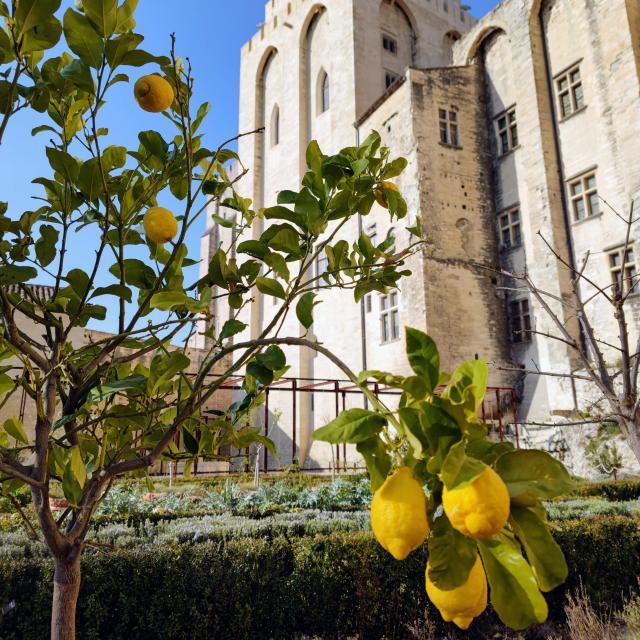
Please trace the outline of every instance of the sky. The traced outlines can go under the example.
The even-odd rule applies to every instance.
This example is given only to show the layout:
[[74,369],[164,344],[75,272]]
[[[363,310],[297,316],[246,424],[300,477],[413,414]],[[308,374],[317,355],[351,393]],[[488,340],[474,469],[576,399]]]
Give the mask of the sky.
[[[139,0],[136,32],[146,36],[142,48],[158,55],[167,55],[170,44],[170,33],[176,32],[178,54],[190,59],[196,81],[194,89],[194,106],[208,100],[213,108],[202,128],[205,146],[211,149],[237,134],[240,49],[255,33],[264,16],[264,0]],[[49,140],[46,133],[31,137],[31,129],[46,122],[45,116],[24,109],[11,119],[0,149],[0,201],[9,201],[9,216],[18,217],[23,211],[36,209],[39,205],[32,197],[40,194],[40,187],[30,184],[36,176],[48,176],[52,173],[43,150]],[[109,94],[101,126],[109,127],[108,143],[137,148],[137,132],[147,129],[158,129],[170,140],[173,134],[161,116],[144,112],[136,107],[132,99],[132,86],[120,82]],[[86,267],[88,261],[92,261],[92,239],[78,235],[71,244],[69,256],[71,266]],[[204,230],[205,220],[193,226],[187,238],[190,256],[198,258],[200,237]],[[468,0],[472,14],[480,18],[497,4],[497,0]],[[94,327],[109,331],[114,329],[114,314],[108,314],[106,322]],[[139,75],[149,72],[148,67],[141,69],[129,68],[132,84]],[[73,4],[72,0],[63,0],[60,13]],[[170,207],[176,204],[169,201],[158,203]],[[47,277],[42,277],[42,283],[47,284]]]

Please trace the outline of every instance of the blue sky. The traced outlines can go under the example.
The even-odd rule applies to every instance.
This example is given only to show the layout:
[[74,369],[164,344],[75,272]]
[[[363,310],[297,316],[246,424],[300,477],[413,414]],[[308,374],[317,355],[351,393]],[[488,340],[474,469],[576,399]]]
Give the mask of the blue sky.
[[[241,47],[256,31],[256,27],[264,18],[264,0],[237,0],[230,2],[219,0],[140,0],[136,15],[137,31],[145,36],[143,47],[155,54],[166,54],[170,43],[169,33],[176,32],[178,54],[190,58],[196,79],[194,105],[206,100],[212,103],[212,110],[203,128],[207,147],[216,148],[221,142],[237,133],[239,77],[239,52]],[[11,121],[0,150],[0,200],[10,202],[10,216],[18,217],[22,211],[34,209],[39,205],[31,199],[41,188],[29,183],[35,176],[50,176],[51,170],[44,154],[44,147],[48,142],[47,134],[40,134],[34,138],[30,134],[31,129],[47,121],[43,116],[25,110],[18,113]],[[170,134],[162,116],[146,113],[132,105],[131,86],[120,83],[114,87],[104,112],[103,125],[110,129],[109,143],[117,143],[136,148],[138,131],[153,128]],[[70,249],[72,266],[85,266],[91,258],[91,242],[79,236]],[[204,227],[204,219],[200,225],[194,225],[187,240],[191,256],[198,257],[199,239]],[[496,0],[469,0],[472,14],[479,18],[497,4]],[[114,328],[109,318],[100,328],[107,331]],[[132,81],[143,71],[132,69]],[[71,0],[63,0],[63,8],[73,5]]]

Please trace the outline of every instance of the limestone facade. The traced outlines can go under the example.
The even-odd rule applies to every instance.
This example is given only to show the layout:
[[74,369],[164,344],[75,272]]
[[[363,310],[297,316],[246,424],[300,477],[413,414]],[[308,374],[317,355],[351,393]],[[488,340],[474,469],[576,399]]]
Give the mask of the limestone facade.
[[[375,128],[393,154],[406,156],[410,164],[397,182],[409,205],[409,225],[420,215],[428,244],[406,262],[413,275],[405,279],[393,301],[373,293],[357,305],[348,292],[322,292],[312,333],[355,370],[369,368],[407,373],[401,333],[384,339],[382,305],[397,305],[400,326],[409,325],[428,331],[439,343],[445,370],[466,358],[482,357],[493,363],[491,384],[517,386],[523,419],[536,421],[572,414],[578,393],[557,378],[515,374],[516,367],[566,373],[576,368],[564,344],[546,337],[555,327],[536,301],[498,276],[498,268],[527,273],[551,298],[551,304],[572,332],[577,332],[576,318],[558,303],[570,292],[570,272],[548,249],[547,241],[564,262],[580,266],[589,253],[585,274],[600,286],[611,286],[617,250],[624,242],[624,226],[612,209],[626,215],[633,200],[640,206],[640,8],[636,0],[505,0],[478,22],[455,0],[269,0],[261,29],[242,49],[239,132],[265,127],[264,135],[243,137],[238,153],[250,170],[238,188],[258,208],[275,204],[278,191],[297,188],[305,172],[304,149],[315,138],[327,154],[356,143]],[[331,403],[309,396],[297,403],[301,463],[323,467],[334,454],[309,440],[313,430],[334,415]],[[409,242],[404,222],[392,229],[385,212],[376,206],[370,215],[354,221],[342,234],[352,242],[362,230],[375,234],[378,243],[393,232],[399,250]],[[344,377],[334,366],[302,350],[287,350],[291,376],[316,379]],[[273,313],[274,301],[255,291],[254,303],[239,316],[250,326],[239,340],[260,335]],[[603,341],[615,344],[616,330],[609,308],[597,299],[587,309]],[[230,244],[232,231],[210,222],[202,241],[203,269],[220,242]],[[640,323],[640,296],[629,297],[632,340]],[[281,335],[300,335],[295,316],[286,319]],[[286,406],[278,414],[284,439],[292,418]],[[231,311],[221,303],[213,310],[220,327]],[[625,259],[627,273],[636,273],[637,250]],[[258,220],[247,235],[260,236],[265,221]]]

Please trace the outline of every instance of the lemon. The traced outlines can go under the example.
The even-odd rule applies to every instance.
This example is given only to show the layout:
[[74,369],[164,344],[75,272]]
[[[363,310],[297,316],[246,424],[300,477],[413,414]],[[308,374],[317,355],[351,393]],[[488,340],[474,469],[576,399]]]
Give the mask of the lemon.
[[377,203],[384,208],[388,207],[386,196],[383,189],[391,190],[399,193],[400,191],[398,187],[392,182],[388,181],[383,181],[379,184],[379,188],[374,190],[374,195]]
[[148,239],[156,243],[164,243],[173,239],[178,234],[178,224],[176,218],[168,209],[161,207],[151,207],[144,216],[143,222],[145,233]]
[[427,565],[426,576],[426,590],[430,600],[440,612],[444,620],[448,622],[453,621],[460,629],[467,630],[473,619],[482,613],[487,605],[487,584],[486,577],[480,557],[478,555],[469,575],[467,581],[462,585],[452,590],[446,591],[440,589],[431,582],[428,575],[429,565]]
[[136,100],[141,108],[146,111],[155,113],[163,111],[170,107],[174,99],[174,90],[167,80],[158,75],[153,74],[140,77],[136,82],[134,86],[134,95]]
[[477,539],[485,539],[501,531],[508,519],[510,507],[510,500],[508,490],[500,476],[492,468],[488,467],[485,471],[470,484],[458,489],[448,490],[444,488],[442,498],[444,510],[453,527],[466,536]]
[[412,470],[407,467],[399,467],[384,483],[375,493],[371,505],[371,519],[372,529],[379,543],[397,560],[404,560],[408,554],[423,543],[429,533],[426,508],[426,498],[421,486],[415,478]]

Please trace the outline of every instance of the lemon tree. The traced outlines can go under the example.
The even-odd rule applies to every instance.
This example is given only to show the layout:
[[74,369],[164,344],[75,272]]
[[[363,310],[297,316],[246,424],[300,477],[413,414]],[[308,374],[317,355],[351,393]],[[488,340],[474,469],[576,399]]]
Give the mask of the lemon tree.
[[[383,186],[404,171],[406,160],[392,159],[375,132],[361,144],[328,156],[312,141],[307,152],[308,170],[298,191],[281,191],[277,206],[260,210],[236,191],[236,184],[248,171],[230,147],[235,139],[210,147],[201,127],[211,107],[192,103],[193,75],[171,46],[168,56],[157,56],[141,48],[145,38],[134,30],[137,0],[83,0],[62,12],[59,0],[0,0],[0,143],[16,112],[32,108],[44,121],[31,135],[47,134],[43,149],[51,170],[32,180],[37,209],[20,212],[9,202],[0,202],[0,404],[4,408],[13,395],[23,391],[34,409],[35,419],[26,425],[14,416],[0,424],[0,492],[9,498],[22,487],[30,487],[35,522],[21,509],[26,525],[47,545],[54,563],[51,639],[68,640],[75,638],[75,611],[80,588],[82,551],[89,542],[93,513],[116,479],[128,473],[143,478],[158,459],[184,460],[186,473],[198,457],[221,458],[228,446],[240,451],[257,442],[273,451],[273,443],[251,425],[250,416],[264,401],[267,386],[284,374],[287,367],[281,344],[310,347],[333,359],[333,354],[306,337],[280,335],[285,316],[295,313],[302,328],[310,329],[319,289],[341,288],[352,292],[357,302],[369,291],[389,291],[407,271],[389,241],[374,246],[369,236],[341,240],[342,229],[357,216],[369,214],[378,192],[385,191],[384,205],[392,219],[404,218],[408,209],[399,191]],[[252,238],[218,247],[201,276],[193,268],[199,260],[189,256],[185,235],[216,201],[236,216],[214,219]],[[127,146],[115,143],[102,121],[114,84],[132,83],[127,103],[118,106],[133,122],[138,115],[145,126]],[[238,336],[247,326],[237,317],[253,300],[256,290],[275,298],[272,318],[257,337],[242,342]],[[218,411],[214,420],[205,420],[201,410],[226,380],[246,370],[242,399]],[[84,327],[97,327],[109,314],[116,331],[85,342],[76,339]],[[205,321],[206,350],[191,362],[187,340]],[[212,298],[227,300],[232,315],[221,327],[211,321]],[[78,237],[93,238],[83,246],[86,258],[80,266],[70,263],[69,248]],[[48,500],[52,494],[62,493],[70,506],[58,517],[53,514]],[[327,257],[328,272],[314,277],[313,268],[321,254]],[[173,128],[169,135],[153,128],[156,121]],[[415,243],[403,256],[421,243],[419,225],[414,226]],[[42,295],[36,284],[48,284],[50,295]],[[228,171],[231,162],[239,163],[239,173]],[[175,447],[177,434],[185,446]],[[260,130],[239,135],[262,135]]]
[[[543,594],[563,583],[567,576],[567,566],[562,552],[549,531],[543,501],[570,490],[573,482],[563,465],[542,450],[516,450],[511,443],[490,441],[487,427],[477,416],[487,388],[488,366],[482,359],[462,363],[451,375],[440,370],[440,356],[435,342],[422,331],[406,328],[406,355],[414,374],[404,377],[381,371],[366,371],[354,379],[368,399],[371,409],[349,409],[314,434],[314,439],[332,443],[354,443],[366,461],[374,493],[371,515],[372,529],[381,545],[399,561],[427,540],[426,593],[445,619],[466,630],[487,605],[487,581],[492,606],[505,624],[517,630],[545,620],[549,611]],[[372,379],[401,391],[398,407],[390,408],[371,392],[366,382]]]

